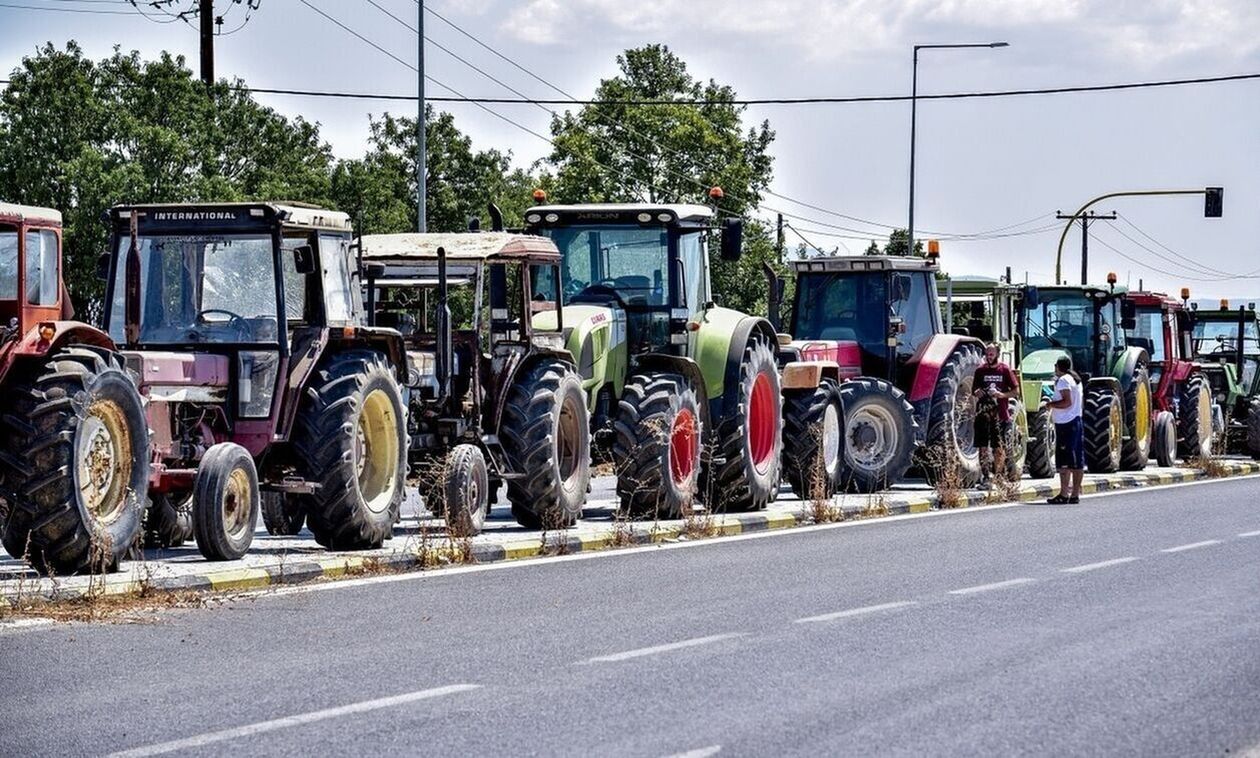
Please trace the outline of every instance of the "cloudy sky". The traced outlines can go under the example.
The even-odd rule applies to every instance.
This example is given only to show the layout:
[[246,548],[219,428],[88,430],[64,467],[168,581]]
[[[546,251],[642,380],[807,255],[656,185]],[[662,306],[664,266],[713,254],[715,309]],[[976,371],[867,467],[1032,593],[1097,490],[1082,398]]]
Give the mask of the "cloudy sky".
[[[1057,87],[1260,72],[1260,1],[1244,0],[427,0],[437,12],[562,90],[587,97],[600,79],[614,74],[616,53],[649,42],[666,42],[688,62],[694,75],[731,84],[747,98],[909,94],[913,44],[1008,41],[1005,50],[924,51],[920,66],[920,93]],[[1198,297],[1259,295],[1260,264],[1260,80],[1134,91],[923,102],[919,109],[917,227],[964,235],[1001,228],[1022,232],[1046,228],[1056,210],[1070,211],[1094,196],[1110,191],[1225,186],[1225,218],[1204,220],[1200,197],[1107,201],[1098,211],[1118,211],[1124,219],[1091,228],[1091,261],[1096,280],[1112,269],[1124,280],[1174,290],[1188,284]],[[906,224],[910,106],[896,103],[752,106],[749,119],[768,119],[777,133],[774,191],[829,211],[882,224]],[[416,35],[364,0],[261,0],[261,7],[241,31],[218,38],[218,73],[262,87],[414,94],[415,72],[335,26],[305,4],[316,6],[411,65],[415,63]],[[44,41],[78,40],[92,57],[106,56],[115,45],[151,56],[166,48],[197,64],[197,32],[182,23],[160,24],[140,18],[123,0],[0,0],[0,70],[9,71]],[[1039,282],[1051,278],[1058,229],[1038,233],[942,243],[944,262],[954,273],[997,274],[1008,265]],[[272,95],[261,99],[283,112],[318,121],[337,155],[355,156],[363,149],[369,113],[409,110],[406,103],[322,100]],[[766,207],[801,216],[794,224],[818,247],[846,246],[856,252],[887,230],[769,196]],[[546,154],[547,144],[475,106],[445,105],[479,145],[508,149],[523,166]],[[555,97],[557,93],[484,50],[430,14],[427,35],[530,96]],[[427,55],[430,76],[468,95],[512,95],[430,44]],[[549,114],[534,105],[497,105],[494,110],[530,129],[546,133]],[[377,0],[378,4],[414,25],[415,0]],[[1069,238],[1064,267],[1075,280],[1079,266],[1079,233]],[[243,17],[240,7],[231,9],[225,29]]]

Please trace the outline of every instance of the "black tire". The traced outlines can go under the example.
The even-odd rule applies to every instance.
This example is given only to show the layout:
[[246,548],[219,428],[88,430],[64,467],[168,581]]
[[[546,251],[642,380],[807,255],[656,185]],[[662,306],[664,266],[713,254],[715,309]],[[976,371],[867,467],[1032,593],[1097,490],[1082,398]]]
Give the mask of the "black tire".
[[[149,472],[149,431],[141,398],[119,355],[111,351],[87,346],[73,346],[58,351],[40,366],[17,366],[1,391],[8,409],[0,418],[0,462],[9,514],[3,526],[3,545],[10,555],[27,558],[39,572],[58,574],[112,570],[140,539]],[[113,457],[103,496],[87,499],[80,489],[79,460],[90,452]]]
[[794,493],[802,500],[829,499],[840,485],[840,472],[843,455],[843,409],[838,385],[833,380],[824,380],[814,389],[785,391],[783,405],[783,448],[782,463],[783,473]]
[[1114,473],[1120,469],[1123,430],[1123,419],[1120,395],[1108,386],[1095,386],[1087,388],[1084,400],[1084,435],[1086,464],[1091,473]]
[[455,537],[468,537],[481,534],[489,508],[488,498],[489,484],[488,467],[483,453],[477,446],[470,444],[459,444],[449,454],[445,473],[441,508],[446,520],[448,533]]
[[1156,414],[1152,429],[1151,458],[1155,460],[1158,466],[1165,467],[1174,466],[1176,459],[1177,435],[1176,420],[1170,411],[1161,411]]
[[589,486],[591,445],[589,416],[580,378],[570,365],[558,360],[544,360],[518,375],[508,395],[499,432],[509,465],[521,477],[508,480],[507,496],[518,522],[530,528],[561,528],[570,526],[581,517]]
[[840,386],[843,415],[842,464],[840,470],[840,487],[845,490],[866,493],[882,491],[901,481],[913,462],[917,427],[913,410],[904,393],[888,382],[872,378],[863,377],[843,382]]
[[291,438],[303,477],[319,485],[313,493],[297,496],[307,515],[307,525],[318,543],[329,549],[348,550],[377,548],[392,535],[404,493],[408,442],[402,398],[392,365],[378,352],[356,349],[329,356],[311,382],[300,405]]
[[617,476],[616,488],[622,511],[630,516],[675,519],[691,511],[695,501],[704,435],[703,418],[696,390],[682,375],[670,373],[632,376],[625,385],[614,423],[613,454]]
[[152,495],[144,519],[144,545],[149,548],[173,548],[182,546],[185,542],[193,537],[192,508],[192,493],[163,493]]
[[1211,412],[1212,402],[1210,388],[1205,378],[1200,374],[1193,374],[1182,384],[1179,404],[1178,423],[1178,455],[1184,460],[1206,460],[1212,457],[1212,431]]
[[256,466],[248,451],[236,443],[225,442],[213,445],[203,456],[198,466],[193,493],[193,533],[199,550],[206,559],[214,561],[237,560],[245,554],[252,543],[260,509],[261,500]]
[[1010,399],[1009,404],[1011,415],[1010,433],[1005,442],[1006,453],[1005,457],[1007,479],[1017,483],[1022,478],[1026,465],[1028,453],[1029,437],[1028,427],[1029,421],[1026,409],[1021,401],[1017,399]]
[[773,490],[780,480],[782,417],[782,401],[780,377],[774,349],[764,337],[751,337],[742,356],[739,379],[734,396],[734,404],[726,408],[723,418],[714,421],[713,450],[712,460],[703,468],[701,488],[712,512],[744,512],[764,509],[769,503]]
[[300,533],[305,523],[306,513],[301,501],[293,495],[276,491],[262,491],[261,496],[261,511],[263,523],[269,535],[276,536],[294,536]]
[[1026,470],[1032,479],[1048,479],[1054,477],[1057,471],[1055,461],[1056,434],[1050,408],[1044,407],[1035,413],[1029,415],[1028,420],[1029,429],[1026,462]]
[[929,482],[937,481],[946,470],[956,470],[960,486],[971,486],[978,482],[982,474],[980,456],[974,441],[975,402],[972,396],[974,376],[983,359],[982,351],[977,345],[965,343],[958,346],[941,366],[928,412],[926,445],[921,451],[919,460],[924,473]]
[[1254,399],[1250,401],[1247,418],[1247,445],[1248,451],[1254,460],[1260,460],[1260,399]]
[[[1146,467],[1150,459],[1152,408],[1152,395],[1147,367],[1142,363],[1135,368],[1134,374],[1124,394],[1123,412],[1124,416],[1125,438],[1122,445],[1121,462],[1121,469],[1127,471],[1140,471]],[[1139,418],[1140,407],[1146,408],[1146,419]],[[1146,398],[1144,403],[1138,402],[1143,392]]]

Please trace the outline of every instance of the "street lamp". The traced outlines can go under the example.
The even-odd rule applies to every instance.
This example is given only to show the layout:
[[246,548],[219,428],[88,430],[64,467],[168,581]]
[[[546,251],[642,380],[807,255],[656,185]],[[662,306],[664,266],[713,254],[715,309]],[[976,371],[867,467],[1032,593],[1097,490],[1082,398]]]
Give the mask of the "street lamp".
[[912,95],[911,100],[912,113],[911,124],[910,153],[910,179],[909,198],[908,243],[907,255],[913,255],[915,240],[914,218],[915,200],[915,160],[917,101],[917,68],[920,50],[931,49],[997,48],[1009,47],[1008,42],[991,42],[989,43],[962,43],[914,45],[913,51]]

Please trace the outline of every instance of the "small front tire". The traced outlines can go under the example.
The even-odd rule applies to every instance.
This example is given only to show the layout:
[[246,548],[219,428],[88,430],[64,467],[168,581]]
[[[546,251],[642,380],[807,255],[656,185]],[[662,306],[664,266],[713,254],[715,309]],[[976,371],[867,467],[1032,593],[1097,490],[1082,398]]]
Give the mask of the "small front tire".
[[193,533],[200,551],[208,560],[219,561],[240,559],[247,551],[252,543],[260,505],[260,496],[257,473],[253,459],[244,448],[234,443],[215,444],[205,453],[198,467],[193,494]]

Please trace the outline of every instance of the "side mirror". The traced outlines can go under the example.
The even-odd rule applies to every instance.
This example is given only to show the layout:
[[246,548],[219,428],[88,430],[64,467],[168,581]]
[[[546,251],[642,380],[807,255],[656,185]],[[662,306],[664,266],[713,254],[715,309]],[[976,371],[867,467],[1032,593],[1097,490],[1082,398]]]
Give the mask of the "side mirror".
[[294,248],[293,251],[295,270],[299,275],[308,275],[315,272],[315,261],[314,250],[311,245],[301,245]]
[[742,241],[744,225],[743,219],[735,218],[729,218],[723,221],[720,254],[722,260],[731,262],[739,260],[742,254]]
[[1126,317],[1122,316],[1120,324],[1121,329],[1128,331],[1135,330],[1137,327],[1137,321],[1136,317]]
[[111,261],[111,256],[109,252],[103,252],[98,255],[97,262],[96,271],[98,278],[108,281],[109,276],[110,267]]
[[[1125,299],[1121,301],[1121,316],[1123,321],[1136,321],[1137,313],[1137,308],[1136,303],[1131,300]],[[1128,329],[1133,327],[1124,327]]]
[[1024,306],[1028,309],[1035,309],[1040,305],[1039,292],[1038,288],[1033,286],[1025,288],[1024,295]]

